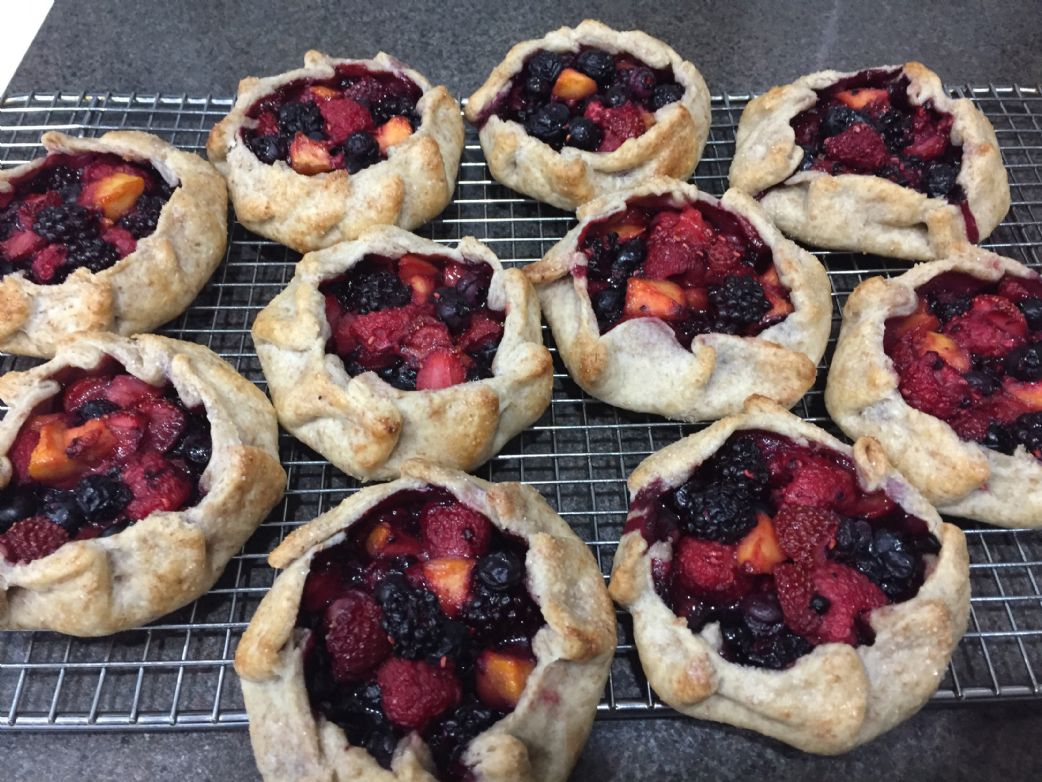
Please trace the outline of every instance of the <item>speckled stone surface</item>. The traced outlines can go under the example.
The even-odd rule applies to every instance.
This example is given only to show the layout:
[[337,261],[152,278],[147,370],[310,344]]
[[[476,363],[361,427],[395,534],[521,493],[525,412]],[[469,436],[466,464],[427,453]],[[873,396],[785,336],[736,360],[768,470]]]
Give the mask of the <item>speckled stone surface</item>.
[[[299,65],[307,47],[345,56],[365,56],[383,48],[464,95],[476,88],[513,42],[592,15],[618,27],[639,27],[663,38],[699,66],[713,90],[759,90],[826,66],[845,69],[916,58],[928,63],[949,83],[1042,82],[1042,18],[1035,3],[1006,0],[961,5],[933,0],[912,3],[810,2],[787,4],[757,0],[750,2],[590,2],[570,7],[548,0],[521,3],[417,2],[406,8],[386,3],[252,0],[248,3],[153,0],[59,0],[11,85],[11,92],[52,89],[232,94],[241,75],[274,73]],[[597,723],[574,780],[923,780],[1042,780],[1042,705],[1028,703],[1001,706],[979,705],[928,709],[869,746],[839,758],[814,758],[746,732],[687,720]],[[110,735],[0,735],[0,779],[10,782],[180,780],[195,782],[256,779],[247,733],[240,732]]]

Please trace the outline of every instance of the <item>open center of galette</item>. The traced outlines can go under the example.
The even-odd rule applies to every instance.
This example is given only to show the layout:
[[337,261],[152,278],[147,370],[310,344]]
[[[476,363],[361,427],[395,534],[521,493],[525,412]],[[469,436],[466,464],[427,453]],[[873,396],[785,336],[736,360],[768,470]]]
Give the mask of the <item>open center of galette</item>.
[[13,467],[12,479],[0,494],[0,553],[10,562],[28,562],[48,555],[68,541],[115,535],[153,512],[181,510],[197,503],[203,494],[198,481],[211,456],[210,427],[203,407],[186,408],[171,383],[155,386],[135,377],[111,360],[94,372],[68,368],[52,378],[64,387],[60,393],[38,404],[22,425],[7,455]]
[[682,484],[672,489],[657,483],[641,491],[632,504],[625,531],[639,530],[649,545],[662,541],[671,545],[671,555],[651,560],[654,586],[661,599],[697,633],[717,624],[720,654],[730,662],[774,669],[786,668],[819,645],[828,643],[871,644],[875,640],[868,616],[876,608],[914,598],[940,545],[923,520],[909,515],[882,491],[865,492],[858,484],[853,463],[843,454],[817,444],[802,445],[787,437],[761,430],[736,432]]
[[243,141],[258,159],[266,165],[285,160],[298,174],[311,175],[341,169],[353,174],[387,158],[389,149],[409,138],[421,124],[416,105],[422,95],[422,89],[403,73],[371,70],[358,64],[337,65],[334,77],[323,79],[298,79],[255,102],[246,113],[248,120],[242,130]]
[[482,514],[440,487],[421,490],[398,491],[371,508],[347,530],[345,540],[315,555],[303,591],[297,625],[308,631],[304,645],[306,683],[312,709],[343,729],[352,745],[364,748],[386,768],[399,739],[415,730],[430,747],[441,779],[468,779],[462,757],[470,740],[515,709],[535,664],[531,640],[545,621],[527,588],[526,543],[499,530]]
[[711,332],[752,336],[785,319],[793,310],[788,290],[780,281],[771,250],[748,221],[726,209],[699,201],[679,205],[659,199],[633,199],[624,211],[590,223],[579,237],[578,248],[586,256],[586,266],[575,266],[572,274],[585,274],[587,290],[602,334],[630,319],[653,317],[667,323],[682,346],[689,347],[694,336]]
[[541,50],[529,57],[523,68],[480,120],[482,126],[491,114],[520,123],[529,135],[557,150],[569,146],[588,151],[611,152],[619,148],[626,140],[640,136],[655,123],[653,112],[682,98],[685,90],[675,79],[672,68],[653,69],[630,54],[613,54],[597,48],[584,48],[577,52],[553,52]]
[[494,269],[485,262],[463,263],[443,256],[407,254],[398,259],[369,254],[343,274],[319,286],[325,298],[325,311],[331,334],[325,350],[340,357],[351,377],[371,370],[390,385],[402,390],[437,390],[468,381],[492,377],[492,365],[502,337],[506,312],[489,308],[487,299]]
[[875,69],[863,71],[818,91],[818,102],[791,120],[797,144],[805,150],[800,170],[821,171],[830,174],[858,174],[878,176],[932,197],[942,198],[962,208],[970,241],[979,240],[975,222],[966,204],[966,194],[956,180],[961,170],[963,149],[950,138],[955,117],[935,108],[931,100],[915,106],[908,97],[909,79],[898,70]]
[[1004,453],[1012,453],[1020,446],[1037,458],[1042,458],[1042,280],[1007,275],[992,283],[958,271],[941,274],[917,289],[918,307],[909,315],[887,319],[883,345],[899,377],[899,391],[909,406],[947,422],[962,439],[975,442]]
[[12,190],[0,193],[0,277],[19,271],[24,272],[27,279],[38,284],[59,284],[79,267],[99,273],[134,251],[138,241],[151,235],[156,229],[161,211],[175,189],[148,162],[132,162],[111,154],[85,153],[71,155],[51,153],[40,167],[10,182]]

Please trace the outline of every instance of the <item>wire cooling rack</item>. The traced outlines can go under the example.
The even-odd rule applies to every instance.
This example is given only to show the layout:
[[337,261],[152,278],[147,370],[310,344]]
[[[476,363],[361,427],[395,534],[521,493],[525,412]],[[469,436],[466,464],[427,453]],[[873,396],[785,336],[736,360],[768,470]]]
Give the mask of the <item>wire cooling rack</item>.
[[[244,726],[247,720],[232,662],[237,641],[274,577],[265,557],[290,530],[332,507],[358,486],[290,436],[281,434],[281,456],[288,473],[287,495],[205,597],[149,626],[98,640],[80,640],[49,633],[0,633],[0,730],[157,730]],[[628,507],[625,477],[650,453],[700,428],[621,411],[587,397],[568,377],[556,356],[553,403],[541,419],[478,472],[488,479],[522,481],[537,487],[588,544],[607,575]],[[1042,533],[967,526],[973,596],[970,626],[935,697],[936,703],[1042,697]],[[228,111],[231,100],[211,97],[30,93],[0,101],[0,167],[14,166],[39,155],[39,134],[54,129],[81,136],[128,128],[152,132],[183,148],[201,153],[210,127]],[[160,333],[208,345],[261,388],[265,385],[249,332],[255,314],[289,282],[299,255],[233,225],[225,261],[189,310]],[[508,266],[538,260],[572,226],[574,217],[519,196],[492,181],[473,130],[469,130],[453,205],[419,233],[446,244],[470,234],[489,244]],[[1038,268],[1042,243],[1042,100],[1039,89],[991,85],[953,90],[976,101],[995,125],[1011,178],[1013,205],[1008,218],[985,245]],[[669,715],[642,677],[628,617],[620,613],[619,647],[598,716],[607,718]],[[709,194],[722,195],[733,150],[734,129],[749,95],[714,96],[710,139],[693,181]],[[864,278],[877,274],[901,273],[908,266],[876,257],[820,252],[834,287],[833,342],[845,296]],[[835,433],[821,399],[831,342],[816,386],[795,410]],[[31,366],[35,361],[0,355],[0,371]]]

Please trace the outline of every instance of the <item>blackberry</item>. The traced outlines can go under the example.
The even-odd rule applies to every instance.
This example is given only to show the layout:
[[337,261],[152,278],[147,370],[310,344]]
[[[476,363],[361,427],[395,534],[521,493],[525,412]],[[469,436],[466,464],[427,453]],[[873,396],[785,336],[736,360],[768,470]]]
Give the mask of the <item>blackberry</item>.
[[587,257],[587,265],[590,272],[596,279],[608,279],[611,275],[611,269],[616,259],[619,249],[618,236],[614,231],[588,240],[583,249]]
[[1042,379],[1042,343],[1034,343],[1019,346],[1011,350],[1005,357],[1005,367],[1007,374],[1024,381],[1036,381]]
[[119,252],[115,246],[96,237],[80,237],[68,243],[68,253],[65,266],[70,270],[79,267],[85,267],[93,272],[99,272],[111,266],[120,259]]
[[0,534],[6,532],[15,522],[34,515],[37,507],[37,501],[35,496],[26,492],[20,492],[10,489],[0,492]]
[[575,117],[569,122],[565,144],[587,151],[596,150],[599,146],[603,138],[602,131],[593,121],[585,117]]
[[540,78],[552,85],[556,80],[563,68],[562,58],[558,55],[547,51],[539,51],[530,58],[526,66],[527,75]]
[[76,500],[73,492],[64,491],[56,489],[48,489],[42,494],[41,511],[49,520],[65,529],[70,535],[74,535],[86,521]]
[[430,749],[442,778],[455,779],[465,778],[468,770],[462,767],[460,759],[470,742],[504,716],[505,713],[491,710],[475,704],[467,704],[458,708],[433,726],[426,735],[425,739]]
[[353,174],[379,161],[380,157],[380,150],[379,145],[372,134],[362,131],[358,131],[349,136],[343,146],[349,173]]
[[376,370],[378,376],[390,385],[400,390],[407,391],[416,390],[417,369],[403,361],[399,361],[386,367],[383,367]]
[[751,499],[745,490],[729,484],[716,484],[700,488],[690,482],[678,488],[674,495],[674,501],[678,510],[682,529],[699,538],[730,544],[736,543],[756,525],[755,511]]
[[735,663],[777,670],[788,668],[798,659],[813,650],[813,646],[807,640],[796,634],[785,625],[781,609],[775,593],[768,592],[748,595],[741,602],[736,611],[729,611],[721,618],[720,627],[723,642],[721,651],[725,659]]
[[599,321],[603,327],[614,325],[621,317],[623,311],[625,299],[625,291],[619,287],[608,287],[595,295],[592,301],[593,307]]
[[377,100],[370,108],[370,112],[377,125],[383,124],[394,116],[407,116],[414,129],[418,123],[418,118],[415,112],[416,106],[412,100],[404,96],[386,96]]
[[546,79],[537,75],[529,74],[524,81],[524,89],[527,95],[533,98],[540,99],[548,97],[552,88],[552,84]]
[[290,102],[283,105],[278,109],[278,125],[281,133],[284,137],[291,138],[300,132],[313,139],[322,139],[324,135],[324,120],[318,107],[313,103]]
[[129,488],[119,479],[99,474],[85,477],[72,489],[77,506],[85,518],[92,522],[102,522],[112,520],[123,510],[133,497]]
[[926,166],[920,188],[928,195],[932,197],[945,197],[955,186],[959,168],[952,164],[940,162],[931,162]]
[[928,296],[927,299],[928,306],[935,316],[943,323],[965,313],[970,308],[972,301],[971,297],[967,296],[946,297],[942,298],[934,296]]
[[820,132],[823,137],[831,137],[843,132],[852,125],[859,122],[866,122],[866,118],[855,110],[843,105],[832,105],[828,109],[820,124]]
[[609,53],[600,49],[590,48],[581,52],[575,62],[575,68],[592,78],[602,86],[606,86],[613,81],[615,74],[615,68],[614,57]]
[[287,159],[287,145],[285,139],[276,135],[260,135],[246,134],[245,139],[246,147],[263,163],[270,165],[277,161]]
[[1035,331],[1042,330],[1042,299],[1038,298],[1028,298],[1017,302],[1017,306],[1025,317],[1030,330]]
[[346,310],[363,314],[406,305],[411,301],[411,292],[409,287],[399,279],[398,275],[386,269],[358,270],[343,283],[336,294],[338,301]]
[[1023,413],[1008,427],[1014,442],[1022,445],[1038,459],[1042,455],[1042,413]]
[[645,67],[639,67],[630,70],[627,84],[630,94],[637,100],[644,101],[651,97],[655,88],[657,80],[653,71]]
[[476,350],[468,350],[468,354],[474,359],[474,365],[468,371],[467,377],[468,381],[488,378],[493,376],[494,372],[492,367],[499,344],[498,340],[493,340],[486,344],[478,347]]
[[472,597],[463,607],[460,617],[473,628],[475,641],[486,643],[504,643],[528,638],[533,630],[542,622],[541,612],[522,582],[509,590],[491,589],[480,579],[474,581]]
[[437,315],[452,331],[457,332],[461,331],[469,325],[472,309],[463,296],[457,288],[442,287],[435,291],[435,311]]
[[133,209],[117,222],[128,231],[137,239],[145,238],[155,232],[161,212],[167,200],[159,196],[149,195],[143,195],[138,200]]
[[91,236],[97,233],[97,224],[92,211],[77,204],[62,204],[58,206],[45,207],[37,214],[33,223],[33,231],[50,242],[64,242],[80,236]]
[[484,556],[479,560],[475,569],[475,575],[480,581],[491,589],[499,591],[508,590],[520,583],[524,575],[524,566],[522,560],[512,552],[504,550],[490,553]]
[[717,477],[724,483],[746,491],[751,496],[756,497],[762,494],[768,486],[769,474],[766,462],[756,444],[746,437],[732,437],[714,454],[710,462]]
[[566,130],[570,117],[569,109],[563,103],[551,102],[536,109],[525,121],[525,128],[529,135],[559,150],[565,139]]
[[660,85],[654,88],[651,99],[651,103],[652,109],[656,111],[668,104],[678,101],[683,97],[685,90],[683,86],[674,83]]
[[43,168],[34,178],[30,184],[31,191],[37,193],[45,193],[51,191],[55,191],[62,195],[64,201],[73,200],[80,192],[81,171],[61,164]]
[[717,323],[725,333],[737,333],[759,322],[771,307],[765,295],[762,286],[755,278],[746,276],[727,276],[722,285],[709,287],[709,300],[714,309]]
[[14,230],[18,224],[18,218],[17,211],[14,207],[10,207],[0,211],[0,241],[5,240]]
[[615,282],[623,282],[632,276],[645,259],[647,251],[647,243],[643,237],[639,236],[624,243],[619,249],[611,268],[611,279]]
[[412,587],[403,575],[393,574],[384,578],[373,593],[382,610],[382,625],[394,642],[394,652],[397,656],[409,659],[456,657],[464,651],[467,641],[467,628],[460,623],[447,618],[440,609],[437,597],[426,589]]
[[894,111],[886,111],[876,120],[876,125],[890,153],[897,153],[912,142],[912,137],[910,121],[902,112]]
[[331,666],[328,653],[322,644],[316,644],[309,655],[305,668],[309,696],[313,706],[331,721],[342,728],[351,744],[366,749],[385,768],[390,768],[390,760],[400,736],[386,718],[382,710],[380,689],[376,683],[362,684],[346,691],[337,687],[331,676]]

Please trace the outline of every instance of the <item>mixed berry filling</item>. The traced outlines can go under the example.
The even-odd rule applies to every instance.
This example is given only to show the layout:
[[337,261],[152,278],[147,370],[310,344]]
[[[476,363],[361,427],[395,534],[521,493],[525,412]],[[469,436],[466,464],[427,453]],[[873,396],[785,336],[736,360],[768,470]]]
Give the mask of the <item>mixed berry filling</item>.
[[866,492],[859,487],[853,463],[841,453],[818,445],[801,445],[782,435],[751,429],[736,433],[681,486],[665,490],[657,484],[641,491],[632,504],[626,531],[639,530],[649,544],[665,540],[673,546],[671,560],[653,559],[652,570],[656,592],[695,633],[718,622],[722,657],[736,663],[774,669],[786,668],[821,643],[872,644],[875,638],[867,618],[873,609],[913,598],[924,581],[928,557],[939,552],[939,544],[923,520],[908,514],[882,491]]
[[629,319],[655,316],[671,327],[681,345],[689,346],[694,336],[712,332],[752,336],[783,320],[793,310],[788,291],[778,277],[771,251],[748,221],[728,210],[699,201],[679,205],[655,199],[639,199],[629,202],[625,211],[589,224],[577,243],[586,257],[587,289],[602,333]]
[[962,438],[1008,454],[1022,446],[1037,458],[1042,458],[1042,280],[1008,275],[993,283],[960,272],[946,272],[917,289],[919,305],[911,315],[887,319],[883,345],[899,376],[899,391],[908,405],[947,422]]
[[100,371],[66,370],[55,378],[63,385],[64,392],[40,404],[23,424],[7,455],[13,466],[13,478],[0,494],[0,552],[10,562],[27,562],[47,556],[68,541],[115,535],[155,511],[176,511],[197,503],[202,498],[198,479],[211,458],[211,430],[203,408],[187,409],[171,384],[152,386],[113,364]]
[[932,197],[943,198],[954,204],[962,205],[971,241],[977,241],[975,223],[965,204],[965,194],[957,182],[962,162],[962,147],[951,140],[954,116],[937,110],[929,100],[922,105],[912,105],[908,95],[909,80],[900,70],[890,71],[876,69],[860,72],[817,92],[819,102],[791,120],[797,144],[805,150],[800,170],[822,171],[831,174],[859,174],[879,176]]
[[525,543],[498,530],[484,515],[465,505],[441,488],[397,492],[370,510],[348,530],[347,539],[315,556],[303,592],[297,625],[310,631],[305,644],[305,675],[312,708],[343,728],[351,744],[365,748],[387,769],[399,739],[416,730],[430,748],[442,779],[472,779],[461,758],[471,740],[515,708],[536,661],[530,644],[544,620],[526,585]]
[[377,373],[384,381],[401,390],[434,390],[493,376],[492,364],[502,337],[506,312],[490,309],[487,300],[494,269],[484,262],[461,263],[450,258],[431,255],[406,254],[397,259],[369,254],[345,274],[321,284],[331,336],[326,351],[340,356],[350,376],[369,371]]
[[386,158],[390,148],[410,137],[421,123],[415,106],[422,94],[421,88],[400,72],[371,71],[361,65],[340,65],[330,79],[301,79],[285,85],[252,105],[246,116],[256,124],[251,128],[243,127],[242,136],[245,144],[261,162],[270,165],[279,160],[287,162],[298,174],[311,175],[341,169],[353,174]]
[[653,112],[682,98],[685,90],[675,80],[672,68],[654,69],[628,54],[613,54],[597,48],[585,48],[576,53],[559,53],[542,50],[532,55],[504,93],[480,121],[482,125],[492,114],[523,124],[528,134],[558,150],[567,145],[588,151],[609,152],[616,150],[628,139],[640,136],[655,122]]
[[127,161],[115,155],[86,153],[77,155],[49,154],[42,166],[12,182],[13,190],[0,194],[0,277],[21,270],[30,281],[39,284],[59,284],[80,267],[99,273],[134,251],[138,241],[155,232],[161,211],[173,192],[173,187],[148,163]]

